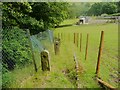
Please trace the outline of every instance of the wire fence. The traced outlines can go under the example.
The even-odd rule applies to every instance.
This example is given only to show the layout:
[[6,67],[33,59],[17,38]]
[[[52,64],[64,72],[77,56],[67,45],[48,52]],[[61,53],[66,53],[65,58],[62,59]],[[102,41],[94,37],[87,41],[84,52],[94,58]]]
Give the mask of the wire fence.
[[[33,57],[35,58],[35,62],[37,66],[37,70],[41,65],[40,60],[41,60],[40,56],[40,52],[45,49],[48,50],[50,50],[52,48],[53,38],[53,32],[51,30],[47,30],[43,32],[41,32],[35,35],[30,36],[30,41],[29,43],[29,39],[28,32],[25,30],[20,29],[16,27],[15,28],[9,29],[9,28],[2,31],[2,64],[2,87],[4,88],[8,88],[15,87],[13,88],[21,87],[22,83],[28,78],[34,75],[35,72],[33,62]],[[33,50],[31,52],[30,42],[32,44],[32,48]],[[33,53],[34,55],[31,54]],[[21,81],[22,80],[24,81]]]
[[[98,57],[99,48],[100,42],[100,32],[98,33],[96,33],[98,36],[99,33],[99,36],[96,37],[96,36],[94,32],[89,32],[88,47],[88,53],[87,58],[85,61],[86,51],[86,45],[87,33],[77,32],[68,33],[58,32],[60,33],[55,33],[55,36],[61,38],[63,43],[66,44],[63,42],[67,42],[68,45],[72,45],[69,43],[74,43],[77,49],[76,53],[78,52],[79,63],[83,64],[83,65],[86,70],[87,71],[83,74],[85,75],[80,75],[80,77],[79,77],[82,83],[83,87],[97,87],[97,82],[94,81],[94,80],[96,69]],[[108,83],[113,86],[113,87],[118,88],[119,79],[118,74],[119,76],[118,67],[118,58],[119,60],[118,51],[118,44],[113,42],[113,40],[117,42],[118,40],[117,36],[113,36],[113,38],[110,38],[110,34],[105,32],[105,37],[103,43],[103,48],[100,61],[100,68],[99,77],[104,81]],[[88,83],[92,83],[91,86],[89,86],[90,84]],[[88,79],[86,82],[86,78]],[[91,82],[92,81],[93,81],[95,82]],[[75,48],[74,50],[76,50]],[[88,78],[89,77],[91,78]]]
[[37,68],[40,68],[41,64],[40,61],[41,63],[41,59],[40,55],[41,51],[46,50],[50,51],[54,48],[52,47],[53,43],[53,32],[50,30],[46,30],[46,31],[38,33],[38,34],[30,36],[30,37],[32,43],[33,51],[35,59],[37,66]]
[[[41,70],[41,60],[40,53],[45,49],[49,51],[53,50],[53,31],[49,30],[47,30],[43,32],[41,32],[35,35],[31,35],[29,39],[28,35],[28,31],[17,28],[14,28],[12,29],[7,29],[2,31],[2,68],[3,66],[2,73],[3,74],[2,81],[3,81],[2,84],[3,87],[21,87],[22,81],[23,83],[22,78],[26,78],[24,79],[25,81],[28,77],[33,76],[34,72],[35,72],[34,67],[33,57],[34,57],[37,70]],[[78,34],[70,33],[66,33],[58,32],[60,33],[55,33],[55,36],[61,39],[61,43],[69,45],[69,46],[74,44],[76,48],[72,48],[74,52],[69,52],[72,53],[76,53],[78,57],[78,60],[79,64],[82,63],[83,67],[85,70],[82,75],[84,75],[79,77],[82,83],[82,87],[94,87],[95,85],[97,86],[95,81],[94,80],[93,76],[95,76],[95,73],[97,62],[99,48],[100,38],[99,36],[94,36],[94,33],[89,33],[88,44],[88,50],[87,59],[85,60],[86,43],[87,33],[82,33],[74,32]],[[102,55],[100,64],[100,68],[99,77],[103,80],[107,82],[115,87],[118,87],[119,78],[118,77],[119,72],[118,71],[118,58],[119,60],[118,51],[118,44],[112,43],[111,44],[111,39],[108,38],[111,37],[107,34],[105,34],[104,45],[102,52]],[[30,43],[32,44],[32,49],[31,51]],[[113,39],[117,41],[117,38],[115,38]],[[91,86],[89,86],[90,84],[88,83],[92,83]],[[82,38],[81,36],[82,34]],[[30,42],[29,41],[30,38]]]

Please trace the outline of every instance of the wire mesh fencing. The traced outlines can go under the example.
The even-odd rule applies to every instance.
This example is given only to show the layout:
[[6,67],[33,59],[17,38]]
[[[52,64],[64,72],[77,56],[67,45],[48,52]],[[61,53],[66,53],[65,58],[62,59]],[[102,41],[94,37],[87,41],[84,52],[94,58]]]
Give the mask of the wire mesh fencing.
[[[33,74],[33,67],[31,67],[29,66],[33,63],[32,60],[31,52],[28,39],[27,32],[23,30],[16,27],[14,28],[10,28],[2,30],[2,86],[3,88],[6,87],[4,88],[13,87],[16,85],[16,87],[19,87],[20,84],[17,83],[23,83],[21,82],[19,77],[21,76],[22,77],[28,77],[28,76]],[[25,75],[21,75],[23,74],[23,71]],[[26,68],[29,67],[29,70]]]
[[[37,69],[41,66],[40,61],[40,53],[43,49],[50,50],[51,46],[53,42],[53,35],[52,31],[48,30],[39,33],[35,35],[30,36],[30,41],[29,43],[28,31],[20,29],[17,27],[14,28],[10,28],[2,30],[2,87],[4,88],[8,88],[15,87],[13,88],[21,87],[21,86],[27,79],[28,78],[34,75],[35,71],[34,69],[34,65],[32,53],[34,53],[34,55],[35,61],[37,65]],[[30,43],[31,42],[33,48],[32,52],[31,50]]]
[[35,63],[36,63],[38,70],[40,68],[41,64],[41,59],[40,55],[41,51],[46,50],[50,51],[53,50],[53,46],[52,48],[53,42],[53,32],[50,30],[46,30],[46,31],[38,33],[38,34],[30,36],[31,41],[32,43],[33,51],[35,59]]
[[[110,36],[108,35],[107,34],[104,40],[104,43],[103,50],[101,58],[100,71],[100,75],[101,79],[108,83],[116,88],[118,88],[119,79],[118,74],[119,76],[118,66],[118,62],[119,58],[118,53],[118,43],[111,42],[111,40],[110,39],[106,39]],[[114,36],[114,40],[118,41],[117,40],[117,36],[116,39]]]

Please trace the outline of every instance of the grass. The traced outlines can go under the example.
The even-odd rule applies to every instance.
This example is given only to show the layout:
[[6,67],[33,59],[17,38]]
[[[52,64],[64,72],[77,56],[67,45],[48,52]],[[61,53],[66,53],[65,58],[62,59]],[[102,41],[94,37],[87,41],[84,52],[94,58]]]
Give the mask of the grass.
[[[41,67],[39,68],[37,73],[34,72],[33,66],[31,66],[27,67],[20,71],[21,70],[16,70],[16,74],[14,71],[14,76],[17,77],[18,77],[18,82],[14,83],[10,86],[13,87],[32,88],[76,88],[75,81],[75,76],[74,78],[75,72],[75,64],[73,56],[75,54],[79,63],[80,68],[79,71],[80,71],[79,76],[81,88],[101,88],[95,79],[95,72],[96,68],[98,51],[99,47],[100,37],[101,31],[103,30],[105,34],[104,37],[104,46],[101,59],[101,64],[100,71],[99,75],[102,79],[115,87],[119,87],[117,85],[118,83],[116,82],[118,75],[117,77],[118,63],[118,25],[116,24],[103,24],[91,25],[87,24],[89,25],[71,26],[56,28],[54,31],[54,36],[58,37],[58,33],[62,33],[60,49],[60,51],[59,55],[55,55],[54,52],[54,45],[52,44],[48,50],[49,50],[50,54],[50,61],[51,71],[49,72],[43,72],[41,69]],[[79,44],[78,47],[73,43],[73,34],[74,32],[78,33],[82,33],[82,51],[80,52]],[[88,55],[87,60],[85,60],[86,36],[88,32],[89,34],[89,40]],[[35,57],[37,64],[37,66],[41,66],[40,55],[38,52],[35,52]],[[75,20],[70,19],[72,20],[67,20],[62,23],[61,25],[72,24],[76,22],[76,18]],[[31,71],[32,69],[32,75],[28,74],[27,72]],[[22,81],[20,84],[19,81],[22,80]],[[26,77],[27,75],[27,78],[23,78]]]
[[60,25],[60,26],[63,25],[69,25],[74,24],[80,19],[66,19],[68,20],[64,20]]
[[[74,32],[78,33],[82,33],[82,52],[77,52],[80,50],[78,45],[78,50],[74,50],[75,54],[76,53],[80,64],[82,64],[85,71],[83,74],[80,74],[80,80],[82,83],[84,88],[85,87],[89,87],[87,88],[95,87],[93,88],[99,87],[94,79],[96,67],[97,62],[98,48],[99,50],[100,37],[101,31],[104,31],[105,35],[104,36],[104,46],[101,59],[101,64],[100,71],[99,75],[101,78],[102,79],[110,84],[115,87],[118,87],[118,80],[117,82],[118,76],[118,42],[118,28],[117,24],[98,24],[96,25],[87,25],[73,26],[61,28],[57,28],[55,31],[56,36],[59,36],[56,34],[60,33],[64,34],[64,39],[65,39],[69,38],[69,34],[70,34],[70,40],[65,40],[65,43],[69,45],[70,41],[74,42],[73,41],[73,34]],[[89,34],[89,43],[88,52],[88,56],[87,60],[85,60],[86,36],[88,32]],[[70,48],[68,49],[72,49],[74,48]]]

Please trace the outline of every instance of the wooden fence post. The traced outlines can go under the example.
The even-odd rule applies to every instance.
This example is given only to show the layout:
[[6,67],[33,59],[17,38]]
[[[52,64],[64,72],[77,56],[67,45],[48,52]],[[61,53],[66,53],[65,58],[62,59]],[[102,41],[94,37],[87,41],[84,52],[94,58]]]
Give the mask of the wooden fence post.
[[30,33],[28,28],[27,31],[27,32],[29,40],[30,47],[32,55],[33,62],[35,71],[37,72],[37,68],[34,55],[32,45],[30,37]]
[[77,33],[75,33],[75,44],[77,47]]
[[56,40],[54,42],[54,47],[55,55],[59,54],[60,50],[60,39]]
[[49,52],[47,50],[43,50],[41,53],[41,62],[42,70],[45,71],[50,71],[50,59]]
[[77,33],[77,48],[79,45],[79,33]]
[[[106,82],[102,80],[97,77],[96,76],[97,81],[101,84],[107,87],[108,89],[109,90],[118,90],[116,88]],[[107,89],[106,88],[106,90],[107,90]]]
[[78,48],[78,43],[79,33],[76,33],[76,45]]
[[96,70],[96,74],[98,77],[100,66],[100,61],[102,52],[103,44],[104,35],[104,31],[101,31],[101,35],[100,46],[99,47],[98,58]]
[[89,34],[87,34],[86,46],[86,50],[85,57],[85,61],[87,59],[88,49],[88,44]]
[[74,45],[75,43],[75,38],[76,40],[75,36],[75,32],[74,35]]
[[81,49],[82,41],[82,33],[80,33],[80,51],[81,53]]

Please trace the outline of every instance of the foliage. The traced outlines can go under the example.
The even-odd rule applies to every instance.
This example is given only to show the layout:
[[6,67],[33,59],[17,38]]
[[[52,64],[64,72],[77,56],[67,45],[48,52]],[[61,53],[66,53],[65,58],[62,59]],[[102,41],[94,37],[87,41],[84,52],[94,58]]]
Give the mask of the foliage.
[[120,1],[118,2],[95,2],[97,3],[93,2],[83,2],[77,3],[79,2],[75,3],[77,2],[69,3],[70,5],[69,6],[69,10],[68,8],[69,12],[69,18],[76,18],[77,17],[78,18],[80,16],[89,15],[93,15],[97,16],[105,13],[108,14],[119,13],[120,11]]
[[11,29],[7,29],[3,30],[3,41],[2,45],[3,49],[2,47],[3,60],[3,64],[5,64],[7,69],[9,70],[14,69],[15,66],[23,66],[27,63],[30,63],[31,62],[30,51],[28,40],[28,38],[26,36],[24,31],[18,28],[15,28]]
[[18,26],[19,28],[26,29],[26,28],[31,30],[32,34],[34,32],[39,32],[41,29],[41,31],[43,30],[42,23],[31,17],[30,18],[30,14],[29,16],[30,12],[32,12],[32,9],[31,4],[30,4],[27,2],[22,3],[18,2],[13,2],[9,3],[11,2],[7,3],[8,2],[4,3],[3,4],[3,16],[2,20],[3,26],[2,24],[3,29],[6,28],[11,28],[15,26]]
[[92,5],[88,12],[88,15],[93,15],[91,14],[96,15],[101,15],[102,13],[102,3],[96,3]]
[[24,65],[29,64],[32,62],[31,59],[32,61],[31,56],[30,49],[27,36],[25,33],[26,32],[22,30],[17,27],[12,28],[14,29],[4,29],[2,32],[3,37],[2,48],[2,66],[3,66],[2,70],[3,78],[2,76],[3,82],[3,87],[9,87],[6,85],[11,85],[9,84],[13,83],[13,80],[11,75],[9,74],[11,70],[12,70],[16,67],[17,68],[22,68]]
[[109,3],[105,3],[102,7],[102,13],[112,14],[117,12],[117,5],[113,3],[107,2]]
[[3,30],[2,33],[3,37],[2,48],[2,55],[3,55],[2,59],[2,63],[3,69],[2,70],[3,78],[2,76],[3,82],[3,87],[7,87],[11,84],[13,80],[11,74],[8,73],[16,68],[23,68],[26,64],[30,64],[32,62],[29,44],[28,41],[29,41],[27,36],[24,30],[27,29],[29,29],[31,34],[35,34],[45,30],[51,27],[53,27],[60,24],[63,20],[67,18],[67,5],[69,4],[61,2],[59,3],[53,2],[55,3],[49,2],[38,3],[22,2],[24,3],[18,2],[4,2],[2,5],[2,12],[3,10],[2,19],[2,26]]
[[117,12],[120,13],[120,1],[118,2],[116,2],[116,3],[118,10]]
[[67,9],[68,3],[60,2],[48,2],[50,3],[46,2],[41,2],[43,3],[35,3],[31,6],[33,7],[32,17],[34,17],[38,20],[42,20],[44,24],[44,28],[46,29],[46,28],[58,26],[63,20],[67,18]]
[[8,3],[7,2],[3,3],[3,8],[2,6],[3,10],[3,20],[2,18],[3,22],[2,20],[3,24],[3,28],[13,26],[19,26],[19,22],[20,24],[19,19],[20,18],[21,18],[25,16],[25,14],[27,14],[31,12],[31,8],[29,4],[27,3],[21,3],[17,2],[11,3],[13,2],[9,3],[11,2]]
[[118,7],[116,3],[110,2],[100,2],[98,3],[94,3],[91,7],[88,12],[88,15],[96,15],[96,16],[106,13],[107,14],[111,14],[119,12],[118,11]]
[[3,10],[2,25],[3,30],[2,34],[3,34],[2,52],[3,58],[2,57],[3,71],[2,69],[3,75],[3,87],[11,83],[12,79],[10,78],[9,71],[13,70],[13,69],[22,67],[27,64],[29,64],[33,61],[31,61],[31,56],[30,49],[28,41],[29,41],[27,36],[24,30],[27,29],[29,29],[31,34],[35,34],[45,30],[51,27],[53,27],[60,24],[67,16],[67,3],[61,3],[63,2],[57,3],[48,2],[50,3],[44,2],[45,3],[40,2],[38,3],[22,2],[24,3],[18,2],[4,2],[2,5]]
[[2,27],[5,28],[9,28],[7,27],[11,28],[12,27],[17,26],[22,29],[30,29],[31,33],[31,34],[35,34],[41,31],[43,31],[51,27],[53,27],[60,24],[66,17],[67,19],[67,6],[68,4],[64,2],[40,2],[34,3],[26,2],[22,3],[18,2],[4,2],[3,5],[3,16],[2,20],[3,24]]
[[69,18],[73,18],[78,17],[84,15],[86,15],[89,9],[93,3],[87,2],[82,2],[80,3],[76,2],[78,3],[72,2],[74,3],[70,3],[69,8]]

